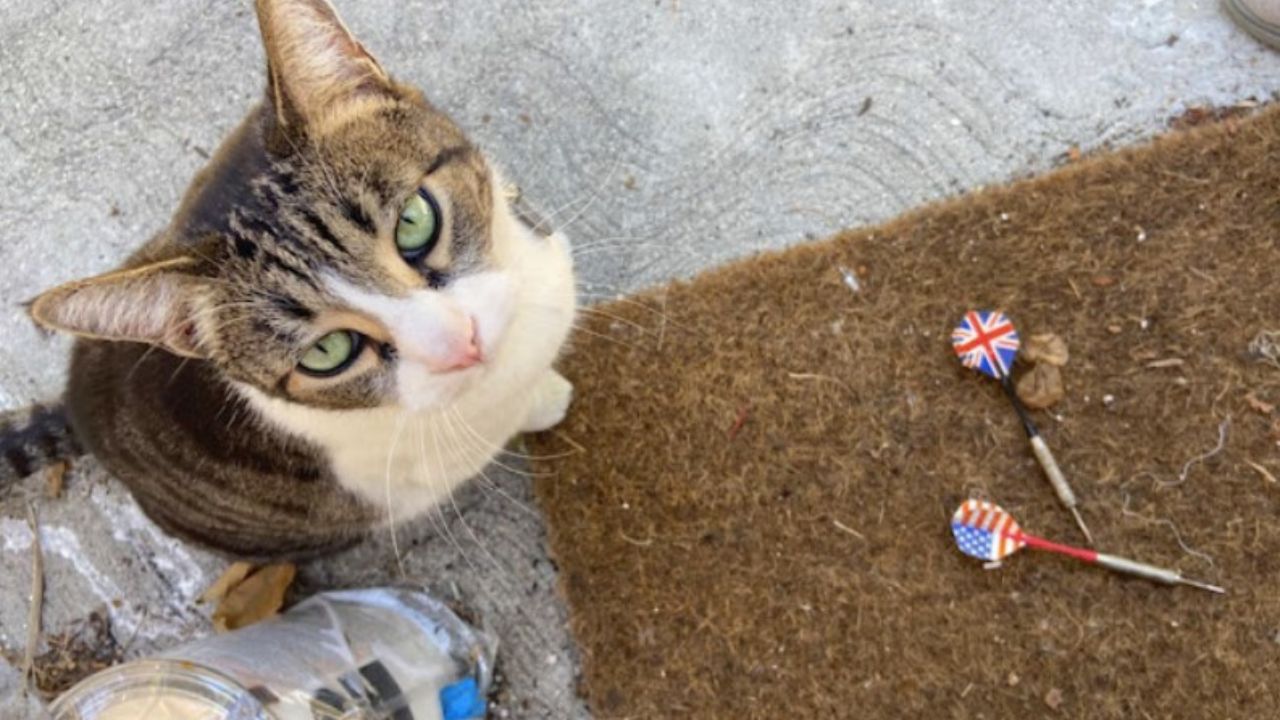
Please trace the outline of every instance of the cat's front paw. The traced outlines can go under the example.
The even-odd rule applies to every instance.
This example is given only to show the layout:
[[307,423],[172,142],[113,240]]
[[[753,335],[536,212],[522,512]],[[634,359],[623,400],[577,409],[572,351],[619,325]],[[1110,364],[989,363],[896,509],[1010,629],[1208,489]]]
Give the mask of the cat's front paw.
[[560,423],[565,417],[573,396],[573,385],[556,371],[549,371],[534,389],[535,397],[534,403],[522,428],[522,432],[539,432],[547,430]]

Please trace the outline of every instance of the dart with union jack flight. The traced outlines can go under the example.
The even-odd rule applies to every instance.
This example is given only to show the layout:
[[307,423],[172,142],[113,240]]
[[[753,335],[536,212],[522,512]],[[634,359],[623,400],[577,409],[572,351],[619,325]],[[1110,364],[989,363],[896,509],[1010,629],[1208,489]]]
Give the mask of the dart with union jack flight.
[[1089,545],[1093,545],[1093,538],[1079,511],[1077,498],[1051,452],[1013,388],[1010,373],[1020,347],[1020,338],[1014,325],[1002,311],[971,310],[967,311],[951,335],[953,349],[964,365],[998,381],[1004,389],[1020,419],[1028,437],[1034,455],[1044,471],[1061,503],[1069,509]]
[[1225,593],[1225,588],[1185,578],[1179,572],[1088,549],[1059,544],[1025,533],[1014,518],[1000,506],[988,502],[970,499],[964,502],[952,515],[951,528],[959,549],[966,555],[989,562],[998,562],[1025,547],[1066,555],[1088,563],[1100,565],[1114,571],[1132,575],[1168,585],[1185,585],[1220,594]]

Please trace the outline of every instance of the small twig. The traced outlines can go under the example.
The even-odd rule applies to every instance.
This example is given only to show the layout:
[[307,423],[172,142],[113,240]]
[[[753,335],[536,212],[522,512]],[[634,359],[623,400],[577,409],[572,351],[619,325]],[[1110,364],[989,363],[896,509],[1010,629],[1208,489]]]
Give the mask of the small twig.
[[559,430],[552,430],[553,434],[563,440],[581,454],[586,454],[587,452],[586,448],[574,440],[567,434]]
[[1273,484],[1278,482],[1276,477],[1265,467],[1258,463],[1247,460],[1245,462],[1262,476],[1264,479]]
[[861,540],[866,541],[866,537],[861,533],[854,529],[842,523],[838,520],[833,519],[832,522],[835,527],[840,530],[856,537]]
[[32,571],[31,596],[27,624],[27,636],[23,662],[22,675],[28,690],[32,688],[31,684],[34,678],[34,662],[36,650],[40,640],[44,589],[44,572],[43,553],[38,519],[34,507],[29,502],[27,506],[28,521],[33,535],[32,548]]
[[624,532],[620,531],[619,532],[620,537],[626,542],[638,547],[648,547],[652,545],[654,541],[652,537],[643,540],[638,540],[631,537]]
[[1162,481],[1158,484],[1164,487],[1176,486],[1185,483],[1193,466],[1211,458],[1222,452],[1225,447],[1228,430],[1232,420],[1228,417],[1219,424],[1219,435],[1217,443],[1212,449],[1187,461],[1184,465],[1177,481]]
[[794,380],[809,381],[822,381],[834,383],[839,385],[852,395],[853,393],[852,388],[844,382],[837,378],[827,375],[808,373],[801,373],[789,372],[788,377]]
[[751,407],[749,404],[741,407],[738,412],[733,423],[728,431],[728,439],[733,440],[740,432],[746,423],[750,415]]

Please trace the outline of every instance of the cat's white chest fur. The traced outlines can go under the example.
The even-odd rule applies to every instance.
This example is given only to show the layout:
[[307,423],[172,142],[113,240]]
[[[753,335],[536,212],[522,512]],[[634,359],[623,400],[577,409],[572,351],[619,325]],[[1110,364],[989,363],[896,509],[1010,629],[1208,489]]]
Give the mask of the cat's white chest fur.
[[568,406],[572,387],[554,371],[548,370],[539,382],[486,408],[462,403],[445,410],[415,414],[389,408],[338,412],[317,411],[257,395],[250,400],[264,415],[326,450],[335,476],[344,487],[369,502],[383,508],[389,521],[405,521],[447,501],[450,494],[464,481],[482,473],[491,460],[509,465],[515,460],[503,457],[505,444],[518,432],[542,430],[559,422]]

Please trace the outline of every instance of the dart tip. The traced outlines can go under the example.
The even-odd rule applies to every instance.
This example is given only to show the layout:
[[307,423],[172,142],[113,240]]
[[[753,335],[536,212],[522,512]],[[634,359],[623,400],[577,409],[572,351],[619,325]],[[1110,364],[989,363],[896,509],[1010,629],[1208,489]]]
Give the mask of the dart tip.
[[1070,509],[1080,530],[1083,534],[1088,545],[1093,546],[1094,542],[1093,537],[1089,529],[1085,523],[1077,507],[1073,505]]
[[1179,578],[1180,583],[1203,590],[1219,594],[1226,594],[1226,590],[1222,587],[1198,581],[1185,578]]

